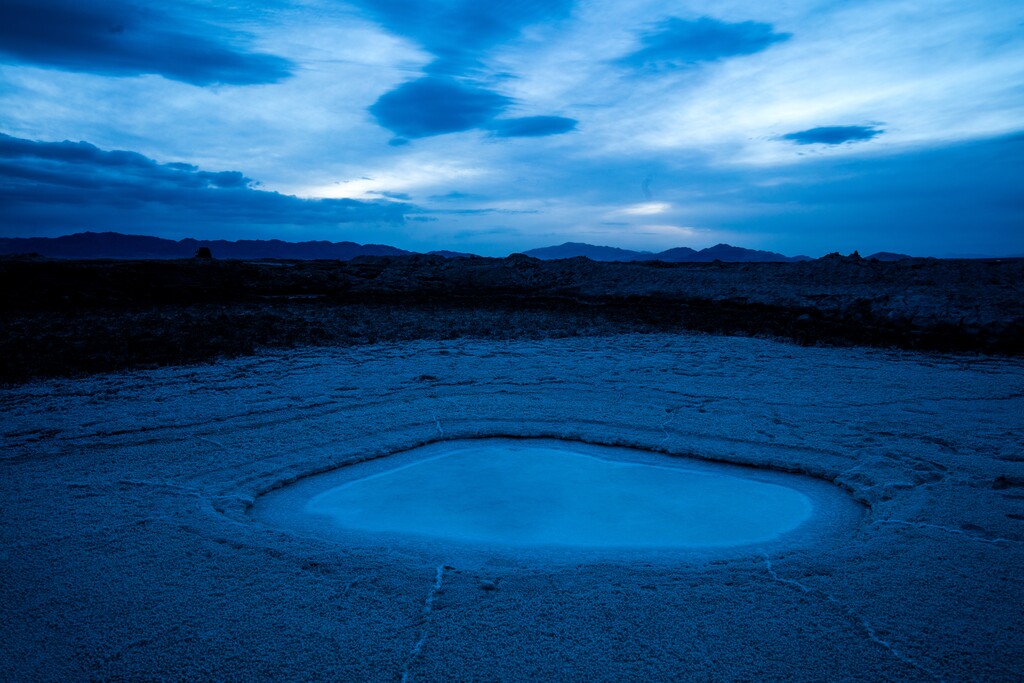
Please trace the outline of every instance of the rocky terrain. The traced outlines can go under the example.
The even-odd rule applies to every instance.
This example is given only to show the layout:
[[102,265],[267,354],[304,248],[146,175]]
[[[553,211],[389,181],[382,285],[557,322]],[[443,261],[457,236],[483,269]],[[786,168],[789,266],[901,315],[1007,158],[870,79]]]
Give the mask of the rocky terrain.
[[517,255],[502,259],[415,255],[387,257],[365,256],[346,261],[256,261],[201,259],[149,261],[66,261],[31,258],[0,259],[0,380],[10,382],[45,376],[187,362],[249,353],[262,348],[455,338],[553,338],[625,332],[654,333],[686,330],[783,338],[805,345],[864,345],[913,349],[1021,355],[1024,351],[1024,261],[911,259],[892,262],[837,256],[799,263],[601,263],[582,258],[548,261]]

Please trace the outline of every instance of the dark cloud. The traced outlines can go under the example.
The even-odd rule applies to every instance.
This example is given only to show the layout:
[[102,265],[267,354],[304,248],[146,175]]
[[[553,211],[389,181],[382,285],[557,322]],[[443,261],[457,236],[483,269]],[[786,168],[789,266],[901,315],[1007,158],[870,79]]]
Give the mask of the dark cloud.
[[488,228],[458,231],[451,236],[457,240],[477,239],[483,236],[503,236],[520,235],[524,232],[519,228],[507,226],[496,226]]
[[703,62],[711,62],[730,57],[754,54],[789,38],[790,34],[776,33],[770,24],[751,21],[730,23],[707,17],[691,20],[672,17],[661,22],[652,30],[642,35],[640,49],[619,59],[619,63],[630,68],[655,71],[683,68]]
[[869,126],[825,126],[791,133],[781,136],[781,139],[793,142],[800,145],[820,144],[833,145],[871,140],[885,131]]
[[511,2],[488,2],[480,0],[366,0],[355,0],[355,4],[363,9],[369,17],[391,32],[413,40],[436,57],[436,61],[428,67],[428,73],[439,75],[464,75],[479,68],[485,52],[495,46],[515,38],[525,26],[542,22],[547,23],[567,17],[573,4],[572,0],[515,0]]
[[391,201],[360,201],[348,199],[306,199],[256,189],[252,181],[237,171],[209,172],[185,163],[161,164],[142,155],[125,151],[106,151],[84,142],[35,142],[0,134],[0,231],[11,236],[58,229],[133,230],[150,233],[158,229],[186,231],[199,227],[215,229],[221,234],[234,228],[248,229],[257,226],[335,226],[339,224],[401,224],[405,213],[416,207]]
[[380,124],[399,135],[388,144],[401,145],[412,139],[482,128],[490,129],[495,137],[522,137],[552,135],[573,130],[576,122],[560,117],[532,117],[528,119],[510,119],[489,124],[515,101],[474,82],[487,70],[483,67],[488,51],[519,36],[525,26],[541,23],[548,24],[568,16],[574,0],[517,0],[500,3],[475,0],[355,0],[368,16],[391,32],[413,40],[434,56],[436,60],[425,68],[426,77],[405,83],[382,96],[369,110]]
[[454,79],[430,76],[408,82],[382,96],[369,110],[381,125],[406,138],[418,138],[479,128],[487,124],[512,103],[511,99],[493,91],[462,83]]
[[216,84],[242,85],[277,82],[289,76],[293,66],[288,60],[272,55],[248,51],[239,45],[240,35],[186,16],[160,11],[166,4],[131,3],[121,0],[3,0],[0,24],[0,60],[113,76],[158,74],[170,79],[202,86]]
[[455,209],[416,209],[409,213],[436,215],[470,216],[491,215],[534,215],[542,213],[540,210],[526,210],[495,208],[477,208]]
[[508,138],[517,137],[538,137],[562,134],[575,130],[578,122],[574,119],[556,116],[535,116],[527,117],[494,120],[486,126],[494,137]]
[[383,191],[374,191],[366,193],[394,200],[407,201],[411,200],[411,196],[407,193]]
[[431,195],[428,199],[435,201],[459,201],[480,198],[476,195],[457,191],[452,191],[445,194],[437,195]]
[[500,138],[549,136],[575,131],[577,122],[570,118],[555,116],[543,116],[497,119],[515,100],[488,89],[447,77],[428,76],[423,78],[407,82],[382,96],[368,110],[380,124],[402,137],[391,140],[392,145],[407,144],[407,140],[476,129],[489,130],[492,136]]

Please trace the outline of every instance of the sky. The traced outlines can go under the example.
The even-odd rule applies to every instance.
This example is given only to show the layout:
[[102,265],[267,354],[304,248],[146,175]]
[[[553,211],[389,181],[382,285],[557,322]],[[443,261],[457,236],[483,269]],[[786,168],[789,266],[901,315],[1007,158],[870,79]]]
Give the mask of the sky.
[[147,3],[114,0],[0,0],[0,236],[48,236],[106,230],[171,238],[321,240],[387,244],[416,251],[447,249],[495,256],[570,241],[652,251],[726,243],[790,255],[888,251],[927,256],[1024,255],[1024,3],[992,0],[756,1],[750,0],[291,0]]

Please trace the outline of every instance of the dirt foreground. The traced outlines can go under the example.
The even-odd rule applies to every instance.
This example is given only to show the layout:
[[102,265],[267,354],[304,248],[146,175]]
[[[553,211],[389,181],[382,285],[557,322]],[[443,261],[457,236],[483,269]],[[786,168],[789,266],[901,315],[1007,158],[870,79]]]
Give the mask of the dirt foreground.
[[[811,348],[759,339],[681,334],[652,334],[553,340],[429,341],[265,353],[208,365],[27,383],[3,390],[0,556],[0,657],[9,681],[104,680],[647,681],[1019,681],[1024,633],[1024,462],[1024,361],[854,348]],[[249,511],[258,496],[306,475],[440,440],[497,435],[556,438],[635,447],[812,475],[843,488],[862,508],[861,522],[809,546],[764,545],[723,557],[684,553],[663,562],[617,558],[546,565],[532,556],[461,559],[372,540],[346,546],[262,525]]]

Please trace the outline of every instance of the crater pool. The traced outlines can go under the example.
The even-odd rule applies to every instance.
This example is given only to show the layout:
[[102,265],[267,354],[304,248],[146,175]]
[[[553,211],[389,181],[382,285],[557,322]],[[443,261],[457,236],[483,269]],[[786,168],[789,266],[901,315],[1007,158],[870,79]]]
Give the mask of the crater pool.
[[252,513],[266,523],[344,542],[376,541],[484,546],[596,549],[713,549],[771,543],[791,534],[816,519],[818,528],[838,519],[836,512],[854,505],[837,487],[807,477],[636,450],[548,440],[487,439],[436,444],[339,468],[329,473],[308,477],[259,498]]

